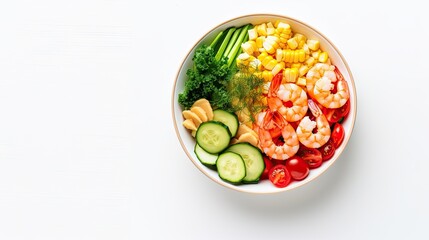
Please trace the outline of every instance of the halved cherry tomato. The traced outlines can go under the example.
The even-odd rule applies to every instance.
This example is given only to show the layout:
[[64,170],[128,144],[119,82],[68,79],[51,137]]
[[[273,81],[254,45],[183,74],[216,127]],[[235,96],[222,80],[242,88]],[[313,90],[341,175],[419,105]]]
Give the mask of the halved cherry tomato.
[[350,100],[349,100],[341,107],[337,109],[339,110],[337,110],[341,116],[345,118],[349,114],[350,110]]
[[343,116],[341,116],[339,111],[336,110],[338,109],[326,109],[325,112],[326,119],[327,119],[329,123],[334,123],[338,122],[341,118]]
[[329,109],[327,108],[323,109],[323,111],[327,119],[330,123],[335,123],[339,121],[342,118],[347,116],[350,110],[350,100],[348,100],[342,107],[334,109]]
[[344,129],[340,123],[335,123],[333,129],[331,133],[331,138],[333,142],[335,148],[338,148],[341,144],[344,138],[345,134]]
[[269,179],[276,187],[283,188],[287,186],[291,181],[291,176],[288,170],[285,165],[279,164],[271,168],[271,169],[269,172]]
[[330,140],[324,145],[318,149],[321,152],[322,156],[322,160],[325,161],[326,161],[332,158],[335,152],[335,147],[332,139],[328,139]]
[[273,167],[273,164],[271,160],[268,156],[264,156],[263,161],[264,159],[265,166],[264,170],[260,178],[261,180],[266,179],[268,179],[270,169]]
[[308,175],[310,170],[307,164],[301,157],[297,156],[294,156],[292,157],[286,161],[286,167],[289,171],[291,175],[291,177],[295,180],[301,180],[305,179]]
[[310,169],[312,169],[320,167],[323,161],[321,152],[317,149],[313,148],[308,148],[302,145],[301,145],[296,155],[297,155],[303,159],[308,165]]

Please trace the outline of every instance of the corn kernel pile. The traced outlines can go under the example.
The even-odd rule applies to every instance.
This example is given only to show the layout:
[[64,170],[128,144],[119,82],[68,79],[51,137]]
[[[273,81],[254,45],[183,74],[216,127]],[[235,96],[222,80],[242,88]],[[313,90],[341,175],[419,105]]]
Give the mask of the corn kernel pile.
[[320,49],[320,44],[318,40],[308,39],[302,34],[293,32],[290,25],[284,22],[277,21],[274,23],[268,22],[257,25],[248,31],[249,40],[241,45],[243,52],[237,57],[237,64],[243,64],[247,66],[252,67],[261,71],[262,77],[266,82],[271,81],[274,75],[283,70],[283,82],[294,83],[303,87],[307,84],[305,76],[309,69],[317,63],[329,63],[328,53]]

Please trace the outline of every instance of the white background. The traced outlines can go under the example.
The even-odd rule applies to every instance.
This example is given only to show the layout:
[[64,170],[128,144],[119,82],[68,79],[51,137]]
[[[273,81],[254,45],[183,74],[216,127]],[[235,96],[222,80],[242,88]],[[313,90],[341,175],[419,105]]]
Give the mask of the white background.
[[[423,1],[354,1],[250,1],[153,1],[121,0],[27,1],[18,0],[0,2],[0,239],[79,239],[300,239],[428,239],[429,191],[428,117],[429,16]],[[274,195],[253,195],[230,190],[213,182],[194,167],[181,148],[172,125],[171,98],[175,75],[185,55],[201,36],[219,23],[238,16],[253,13],[273,13],[294,17],[311,25],[326,35],[342,52],[352,71],[357,89],[358,113],[353,134],[346,149],[336,163],[321,177],[298,189]]]

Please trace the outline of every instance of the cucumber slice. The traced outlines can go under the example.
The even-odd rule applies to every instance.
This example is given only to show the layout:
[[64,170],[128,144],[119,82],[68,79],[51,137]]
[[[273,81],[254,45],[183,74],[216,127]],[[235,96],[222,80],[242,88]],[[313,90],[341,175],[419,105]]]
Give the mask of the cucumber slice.
[[218,172],[219,177],[225,181],[234,184],[239,184],[246,175],[246,169],[245,164],[242,158],[239,154],[231,152],[225,152],[221,154],[220,154],[216,162],[216,165]]
[[198,128],[195,136],[197,144],[204,150],[209,153],[214,154],[221,152],[229,146],[231,136],[227,126],[221,122],[215,121],[208,121],[201,124]]
[[238,130],[239,124],[238,118],[236,115],[236,114],[228,112],[224,110],[218,109],[217,109],[213,111],[213,120],[221,122],[228,126],[228,128],[231,134],[231,137],[234,137],[236,134]]
[[216,161],[219,155],[220,154],[212,154],[207,152],[197,144],[195,144],[195,146],[194,151],[197,157],[202,164],[212,169],[216,169]]
[[243,159],[245,163],[246,169],[246,176],[242,181],[245,183],[255,183],[259,182],[260,177],[265,169],[265,164],[262,153],[260,149],[248,143],[242,142],[244,143],[239,143],[232,145],[225,150],[239,154]]

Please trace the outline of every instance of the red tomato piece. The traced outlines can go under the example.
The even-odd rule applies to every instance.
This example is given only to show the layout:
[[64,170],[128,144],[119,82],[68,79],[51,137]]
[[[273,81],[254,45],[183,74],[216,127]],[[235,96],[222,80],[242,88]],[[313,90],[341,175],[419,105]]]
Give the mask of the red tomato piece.
[[339,111],[336,110],[338,109],[326,109],[325,112],[325,116],[329,123],[334,123],[338,122],[341,118],[342,117]]
[[350,100],[348,100],[342,107],[334,109],[331,109],[325,108],[323,111],[327,119],[330,123],[334,123],[338,122],[341,118],[346,117],[350,111]]
[[338,109],[337,110],[341,116],[345,118],[349,114],[350,110],[350,100],[348,100],[343,106]]
[[279,164],[271,168],[271,169],[269,172],[269,179],[274,185],[275,186],[279,188],[283,188],[287,186],[291,181],[291,176],[288,170],[285,165]]
[[321,152],[317,149],[313,148],[308,148],[302,145],[301,145],[296,155],[302,158],[308,165],[310,169],[312,169],[320,167],[323,161]]
[[335,152],[335,147],[332,139],[330,139],[327,143],[318,149],[321,152],[322,156],[322,160],[325,161],[326,161],[332,158]]
[[268,156],[264,156],[264,160],[265,166],[264,170],[260,178],[261,180],[266,179],[268,179],[270,169],[274,166],[273,165],[272,161]]
[[287,160],[286,164],[285,164],[290,173],[292,178],[299,181],[305,179],[308,175],[310,170],[307,164],[301,157],[297,156],[294,156]]
[[344,138],[345,134],[345,133],[344,129],[340,123],[335,123],[333,129],[331,133],[331,138],[336,149],[337,148],[341,145],[341,144]]

